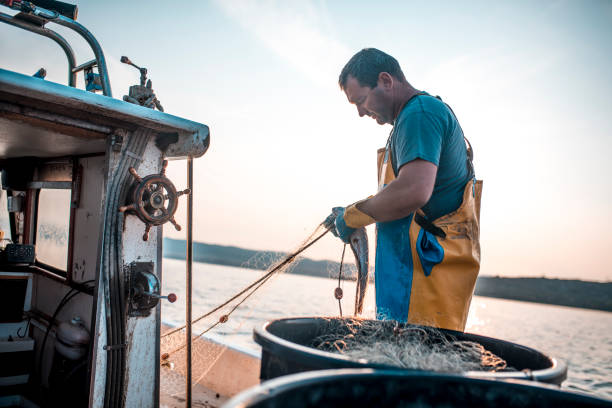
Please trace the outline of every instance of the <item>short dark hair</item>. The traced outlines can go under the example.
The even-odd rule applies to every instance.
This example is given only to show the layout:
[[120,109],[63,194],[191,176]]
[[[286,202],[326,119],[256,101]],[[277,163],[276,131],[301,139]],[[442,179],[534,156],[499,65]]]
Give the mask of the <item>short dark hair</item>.
[[364,48],[353,56],[347,63],[342,70],[339,77],[339,87],[344,90],[349,75],[357,79],[361,86],[367,86],[374,89],[377,85],[378,77],[381,72],[386,72],[400,80],[401,82],[405,82],[406,80],[398,62],[395,58],[375,48]]

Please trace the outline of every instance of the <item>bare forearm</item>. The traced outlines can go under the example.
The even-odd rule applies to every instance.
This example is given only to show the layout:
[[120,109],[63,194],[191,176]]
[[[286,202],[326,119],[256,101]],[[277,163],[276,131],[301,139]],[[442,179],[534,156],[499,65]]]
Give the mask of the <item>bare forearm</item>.
[[357,208],[375,219],[376,221],[383,222],[391,221],[406,217],[426,204],[430,199],[435,181],[437,170],[437,165],[420,159],[417,159],[408,163],[401,167],[397,178],[392,181],[383,189],[373,197],[357,204]]
[[385,222],[403,218],[407,216],[421,207],[426,203],[420,197],[420,186],[416,185],[406,186],[402,186],[401,183],[392,182],[373,197],[358,204],[358,209],[369,215],[379,222]]

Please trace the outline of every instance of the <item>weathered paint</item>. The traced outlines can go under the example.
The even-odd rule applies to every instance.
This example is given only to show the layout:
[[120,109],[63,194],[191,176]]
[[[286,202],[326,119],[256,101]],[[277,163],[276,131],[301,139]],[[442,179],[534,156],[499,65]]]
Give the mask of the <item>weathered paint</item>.
[[[156,344],[160,341],[157,335],[159,322],[154,311],[148,317],[128,317],[126,332],[126,339],[128,346],[128,358],[126,366],[125,390],[126,394],[125,407],[152,407],[157,399],[156,380],[159,371],[159,362],[156,358]],[[127,214],[125,220],[125,226],[123,234],[123,263],[128,266],[132,261],[158,263],[158,235],[156,230],[161,227],[152,227],[148,241],[143,241],[142,236],[146,226],[135,215]],[[157,173],[161,170],[161,153],[154,144],[150,142],[143,155],[143,160],[136,170],[141,177]],[[158,270],[154,266],[154,271]],[[161,307],[158,303],[157,308]]]
[[[0,136],[6,135],[0,148],[0,158],[12,157],[19,151],[27,151],[39,157],[100,153],[104,156],[78,159],[84,168],[80,207],[75,210],[73,243],[74,255],[71,265],[75,273],[75,280],[96,279],[95,299],[81,294],[63,309],[59,316],[61,320],[77,312],[91,329],[93,355],[90,386],[90,407],[103,407],[106,382],[107,352],[104,348],[107,344],[105,299],[108,295],[104,290],[103,278],[100,273],[100,261],[102,257],[101,238],[104,234],[103,215],[107,184],[120,156],[112,147],[107,133],[112,129],[115,133],[140,127],[166,133],[178,133],[178,140],[168,146],[164,154],[166,158],[200,157],[209,147],[209,131],[207,126],[118,100],[0,69],[0,111],[7,114],[0,120]],[[155,406],[158,402],[157,390],[159,367],[159,307],[148,317],[128,318],[125,337],[128,341],[127,370],[125,381],[125,406]],[[159,276],[161,269],[161,227],[153,227],[148,242],[141,241],[145,225],[132,215],[126,215],[123,233],[123,255],[122,264],[126,265],[133,261],[149,261],[155,263],[155,270]],[[58,282],[41,275],[36,278],[35,288],[40,288],[34,296],[37,309],[51,315],[59,300],[68,290],[64,282]],[[162,153],[151,140],[137,169],[142,176],[160,172]],[[49,341],[46,346],[45,367],[49,367],[54,343]],[[19,138],[20,134],[32,135],[29,139]],[[17,117],[25,118],[26,122],[18,123]],[[38,327],[38,335],[45,332]],[[87,118],[84,122],[77,118]]]
[[128,358],[126,376],[126,394],[125,407],[153,407],[156,396],[156,390],[155,388],[158,362],[155,358],[155,345],[158,340],[156,327],[157,323],[155,313],[146,317],[128,318],[127,330]]
[[94,279],[96,275],[96,260],[98,248],[98,242],[100,235],[100,218],[102,209],[101,192],[104,188],[105,161],[103,156],[79,159],[78,163],[83,169],[79,207],[75,209],[74,230],[74,235],[79,238],[74,239],[74,244],[72,265],[73,281],[83,281]]
[[[93,344],[92,351],[93,349],[90,385],[90,407],[95,408],[100,408],[104,407],[105,390],[106,385],[107,353],[104,348],[108,343],[107,334],[105,297],[109,296],[105,291],[104,279],[101,272],[102,246],[102,240],[99,238],[97,242],[96,271],[96,306],[94,311],[95,315],[95,330],[92,336]],[[103,216],[104,211],[103,204],[106,200],[107,187],[107,183],[116,165],[118,154],[113,152],[111,144],[107,142],[107,153],[104,159],[104,166],[100,169],[103,173],[103,181],[99,197],[101,204],[100,212],[96,216],[97,221],[100,226],[99,231],[99,237],[102,237],[104,233]]]
[[106,382],[106,375],[107,353],[104,347],[107,343],[106,320],[104,299],[105,295],[104,290],[104,286],[102,282],[102,276],[98,282],[97,314],[96,318],[95,333],[92,337],[94,354],[94,359],[91,361],[93,366],[91,370],[92,375],[92,379],[90,383],[90,407],[97,408],[102,408],[104,405],[104,398]]
[[5,70],[0,69],[0,91],[15,96],[25,95],[40,102],[44,102],[47,110],[65,114],[71,111],[84,112],[98,124],[126,122],[135,127],[140,126],[162,132],[178,132],[178,140],[169,146],[164,155],[169,159],[182,159],[190,155],[195,158],[202,156],[207,151],[209,144],[209,130],[208,126],[155,110],[97,94]]

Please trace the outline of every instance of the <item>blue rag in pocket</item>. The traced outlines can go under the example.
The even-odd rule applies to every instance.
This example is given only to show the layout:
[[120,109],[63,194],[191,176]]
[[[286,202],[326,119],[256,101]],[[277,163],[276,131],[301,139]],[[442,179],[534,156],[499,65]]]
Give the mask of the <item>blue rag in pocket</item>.
[[416,250],[420,260],[425,276],[429,276],[434,266],[442,262],[444,255],[444,249],[438,242],[436,236],[429,232],[421,229],[418,236],[416,244]]

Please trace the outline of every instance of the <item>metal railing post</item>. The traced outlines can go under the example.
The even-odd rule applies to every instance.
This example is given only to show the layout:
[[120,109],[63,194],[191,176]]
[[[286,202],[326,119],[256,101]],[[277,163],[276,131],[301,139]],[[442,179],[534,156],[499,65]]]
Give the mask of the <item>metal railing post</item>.
[[73,70],[76,64],[76,60],[72,49],[68,42],[60,35],[56,32],[47,28],[38,26],[23,20],[16,19],[10,15],[0,12],[0,21],[8,24],[49,38],[57,43],[64,51],[67,57],[68,63],[68,84],[72,87],[76,87],[76,74]]
[[[54,11],[45,9],[41,7],[34,6],[27,14],[35,16],[45,22],[52,22],[70,28],[84,38],[91,48],[95,56],[97,62],[97,66],[103,93],[106,96],[112,97],[112,93],[110,83],[106,62],[102,48],[92,33],[87,30],[83,25]],[[14,16],[11,16],[1,13],[3,22],[49,37],[58,43],[64,50],[68,56],[69,62],[69,80],[70,83],[74,82],[76,73],[72,72],[74,65],[70,55],[72,51],[64,39],[56,33],[50,30],[44,28],[36,29],[34,25],[29,23],[17,22]]]
[[192,401],[192,311],[192,266],[193,258],[192,254],[193,244],[192,229],[193,217],[193,159],[190,155],[187,160],[187,182],[190,193],[188,196],[187,225],[186,274],[186,339],[187,343],[186,352],[186,371],[186,407],[191,407]]

